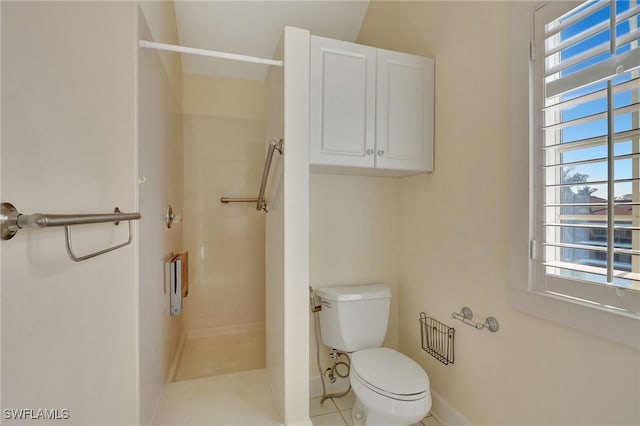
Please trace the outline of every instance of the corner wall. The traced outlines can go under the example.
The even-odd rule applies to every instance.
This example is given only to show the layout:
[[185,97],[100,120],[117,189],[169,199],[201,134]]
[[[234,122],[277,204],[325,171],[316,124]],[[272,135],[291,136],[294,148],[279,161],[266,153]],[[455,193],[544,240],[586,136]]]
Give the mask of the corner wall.
[[[175,5],[173,0],[153,1],[139,1],[137,2],[148,25],[149,33],[144,35],[143,39],[164,43],[179,44],[179,39],[175,13]],[[174,52],[156,50],[165,69],[166,76],[173,91],[177,97],[179,102],[182,95],[182,56]]]
[[[358,39],[359,43],[433,57],[436,71],[435,170],[433,174],[405,178],[402,182],[400,314],[400,349],[421,364],[430,376],[432,388],[475,425],[539,425],[631,425],[640,423],[640,354],[636,351],[517,311],[509,304],[510,180],[511,88],[509,37],[511,3],[505,2],[371,2]],[[456,328],[454,365],[445,366],[421,350],[417,318],[422,310]],[[479,320],[491,314],[500,321],[499,333],[478,331],[450,318],[464,306],[470,306]],[[526,19],[521,26],[524,32],[529,30]]]
[[[169,368],[174,357],[183,328],[183,316],[170,316],[169,291],[165,282],[165,262],[172,254],[181,252],[183,225],[179,223],[168,229],[162,217],[168,204],[172,205],[174,212],[180,213],[183,209],[183,151],[181,101],[180,82],[180,55],[162,56],[167,52],[138,48],[138,106],[139,208],[143,218],[140,222],[139,277],[139,390],[140,396],[139,425],[149,425],[162,393]],[[175,33],[175,18],[171,2],[146,2],[140,4],[138,30],[140,39],[173,42],[178,40],[165,38]],[[172,73],[163,57],[175,65]],[[153,33],[163,36],[159,40],[153,37]]]

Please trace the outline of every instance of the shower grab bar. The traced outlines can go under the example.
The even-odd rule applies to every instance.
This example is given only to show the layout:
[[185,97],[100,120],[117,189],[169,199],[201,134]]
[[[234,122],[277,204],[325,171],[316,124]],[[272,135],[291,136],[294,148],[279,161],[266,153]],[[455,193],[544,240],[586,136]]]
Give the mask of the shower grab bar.
[[220,200],[221,203],[225,203],[226,204],[239,202],[237,203],[247,202],[254,203],[258,201],[258,197],[240,197],[236,198],[230,197],[221,197]]
[[264,195],[273,156],[274,150],[277,150],[283,156],[283,139],[278,140],[280,141],[271,140],[269,144],[267,155],[265,161],[265,166],[263,172],[259,193],[256,206],[256,210],[263,210],[268,213],[268,203],[264,199]]
[[278,140],[280,141],[270,140],[268,151],[266,156],[265,165],[263,173],[258,197],[221,197],[220,202],[225,204],[234,203],[257,203],[256,210],[263,210],[268,213],[269,208],[269,204],[264,198],[264,193],[265,191],[274,151],[277,150],[282,156],[283,152],[283,139]]
[[[96,214],[45,214],[37,213],[29,215],[22,214],[10,203],[3,202],[0,206],[0,239],[7,240],[13,238],[20,229],[27,228],[40,229],[48,227],[64,226],[67,253],[72,260],[79,262],[117,249],[125,246],[131,243],[133,235],[131,223],[132,220],[139,220],[141,217],[140,213],[122,213],[117,206],[114,210],[114,213]],[[113,222],[118,225],[120,221],[129,221],[129,236],[126,242],[92,253],[82,256],[76,256],[73,252],[71,245],[70,230],[70,226],[74,225]]]

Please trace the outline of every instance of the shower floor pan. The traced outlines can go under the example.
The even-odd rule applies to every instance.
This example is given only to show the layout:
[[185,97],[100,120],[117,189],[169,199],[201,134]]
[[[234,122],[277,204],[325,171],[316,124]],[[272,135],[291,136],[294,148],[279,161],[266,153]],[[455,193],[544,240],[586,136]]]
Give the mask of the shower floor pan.
[[203,330],[194,330],[186,331],[168,381],[173,382],[189,380],[210,376],[260,369],[265,368],[266,364],[265,345],[265,328],[263,323],[246,325],[222,327]]

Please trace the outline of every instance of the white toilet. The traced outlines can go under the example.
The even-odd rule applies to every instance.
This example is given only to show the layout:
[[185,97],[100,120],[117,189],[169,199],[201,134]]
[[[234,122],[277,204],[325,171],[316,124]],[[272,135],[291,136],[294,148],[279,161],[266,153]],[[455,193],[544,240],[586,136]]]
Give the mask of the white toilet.
[[352,410],[353,421],[356,425],[407,426],[418,422],[429,413],[432,403],[428,376],[418,364],[406,356],[392,349],[380,347],[386,334],[390,306],[391,290],[383,284],[366,284],[360,285],[316,288],[316,294],[321,298],[320,326],[323,343],[331,348],[350,353],[351,359],[350,382],[357,399]]

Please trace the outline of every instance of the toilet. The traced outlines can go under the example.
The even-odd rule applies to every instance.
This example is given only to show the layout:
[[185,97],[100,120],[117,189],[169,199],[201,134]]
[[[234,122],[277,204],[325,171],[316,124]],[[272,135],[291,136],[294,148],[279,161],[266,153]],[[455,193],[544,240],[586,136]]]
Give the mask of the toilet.
[[350,380],[356,399],[352,412],[354,425],[407,426],[418,422],[429,413],[432,404],[429,379],[426,373],[414,360],[392,349],[381,347],[387,328],[391,296],[391,290],[382,283],[358,285],[323,287],[314,289],[321,300],[320,321],[321,338],[325,345],[350,354],[351,359]]

